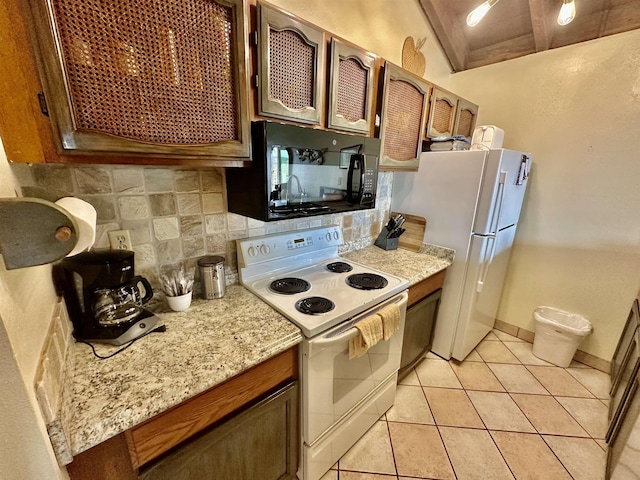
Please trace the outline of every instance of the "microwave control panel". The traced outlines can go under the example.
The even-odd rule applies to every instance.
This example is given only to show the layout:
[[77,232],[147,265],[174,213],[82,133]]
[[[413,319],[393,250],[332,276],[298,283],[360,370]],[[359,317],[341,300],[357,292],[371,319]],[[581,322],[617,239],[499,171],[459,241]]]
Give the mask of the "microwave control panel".
[[375,171],[372,169],[365,169],[364,173],[361,203],[372,203],[374,200],[375,177]]

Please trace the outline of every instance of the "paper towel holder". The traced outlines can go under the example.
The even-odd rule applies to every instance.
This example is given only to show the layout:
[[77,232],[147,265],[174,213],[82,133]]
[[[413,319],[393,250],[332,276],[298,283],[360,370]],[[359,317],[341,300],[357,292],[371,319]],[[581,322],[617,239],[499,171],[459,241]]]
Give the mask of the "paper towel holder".
[[15,198],[0,198],[0,249],[6,269],[9,270],[51,263],[63,258],[72,251],[78,240],[78,225],[74,218],[64,209],[52,202],[44,199],[32,197],[17,197]]

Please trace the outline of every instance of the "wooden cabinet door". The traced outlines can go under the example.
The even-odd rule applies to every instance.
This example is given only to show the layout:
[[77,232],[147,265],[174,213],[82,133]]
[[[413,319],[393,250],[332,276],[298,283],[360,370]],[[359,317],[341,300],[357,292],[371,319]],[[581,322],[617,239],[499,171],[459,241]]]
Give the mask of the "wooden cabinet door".
[[333,38],[331,42],[331,59],[329,89],[329,104],[327,127],[343,130],[369,134],[372,126],[375,63],[376,57],[371,54]]
[[258,69],[259,73],[258,102],[258,115],[286,119],[304,123],[320,125],[324,114],[324,70],[326,51],[324,32],[300,20],[285,12],[258,2]]
[[165,457],[141,473],[140,480],[200,480],[204,478],[214,478],[218,480],[257,479],[268,480],[296,479],[297,466],[298,428],[298,393],[297,382],[293,382],[262,401]]
[[431,104],[427,129],[427,137],[432,138],[443,136],[452,136],[453,132],[457,106],[458,98],[453,95],[436,88],[434,89],[431,100]]
[[431,86],[424,80],[394,65],[387,62],[384,75],[384,88],[382,108],[382,121],[380,133],[382,141],[382,150],[380,158],[380,170],[418,170],[419,158],[422,148],[422,134],[427,116],[429,96],[431,91]]
[[60,152],[68,153],[152,155],[163,158],[177,156],[190,158],[249,157],[249,123],[246,63],[246,0],[212,0],[208,2],[193,0],[158,2],[154,0],[140,0],[133,5],[129,2],[90,2],[86,0],[34,0],[31,13],[38,46],[41,72],[50,118]]
[[461,135],[471,139],[473,132],[475,128],[478,111],[478,106],[464,99],[459,99],[455,116],[455,124],[453,130],[453,135]]

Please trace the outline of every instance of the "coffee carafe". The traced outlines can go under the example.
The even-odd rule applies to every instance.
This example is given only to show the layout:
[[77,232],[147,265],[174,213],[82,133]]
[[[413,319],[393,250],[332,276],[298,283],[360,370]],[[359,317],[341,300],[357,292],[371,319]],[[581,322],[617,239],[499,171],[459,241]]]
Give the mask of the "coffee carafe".
[[152,288],[147,279],[134,275],[134,252],[122,250],[94,250],[63,259],[54,269],[55,281],[58,290],[64,297],[68,312],[74,327],[74,336],[81,340],[121,345],[146,333],[155,327],[159,318],[143,307],[153,296]]

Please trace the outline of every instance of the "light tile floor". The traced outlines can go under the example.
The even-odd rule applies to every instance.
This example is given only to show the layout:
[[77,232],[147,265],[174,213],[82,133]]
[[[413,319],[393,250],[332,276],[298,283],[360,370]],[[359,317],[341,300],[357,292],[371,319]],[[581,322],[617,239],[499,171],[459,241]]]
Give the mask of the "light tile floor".
[[607,424],[608,396],[610,380],[607,374],[574,361],[567,369],[554,366],[532,355],[532,344],[494,329],[463,362],[446,361],[430,353],[399,384],[394,406],[365,435],[321,480],[391,480],[428,479],[464,480],[541,479],[603,480],[607,447],[604,441]]

